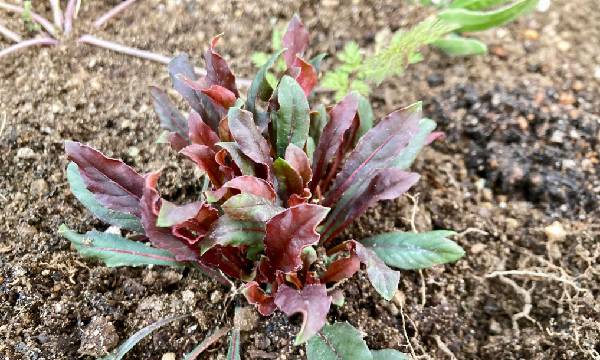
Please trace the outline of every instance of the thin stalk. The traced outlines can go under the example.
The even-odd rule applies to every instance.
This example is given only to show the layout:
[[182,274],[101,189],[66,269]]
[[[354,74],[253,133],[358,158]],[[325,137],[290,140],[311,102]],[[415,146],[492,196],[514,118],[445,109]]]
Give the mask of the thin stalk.
[[111,50],[120,53],[145,59],[165,64],[168,64],[172,58],[166,56],[148,51],[135,48],[129,47],[110,41],[101,39],[91,35],[85,35],[79,38],[78,42],[87,44]]
[[59,29],[62,29],[63,19],[63,15],[60,6],[60,0],[50,0],[50,4],[52,9],[53,18],[55,26]]
[[18,43],[22,41],[22,39],[20,35],[12,31],[1,24],[0,25],[0,34],[4,36],[8,39],[13,41],[14,42]]
[[0,59],[4,56],[19,50],[22,49],[33,46],[46,45],[57,45],[58,41],[52,38],[48,37],[42,38],[36,38],[22,41],[16,44],[4,49],[0,51]]
[[[30,13],[32,19],[46,29],[51,35],[56,36],[57,32],[56,28],[47,19],[32,11]],[[7,11],[16,13],[21,14],[25,11],[23,7],[13,5],[2,2],[0,2],[0,8]]]
[[124,10],[136,1],[137,0],[126,0],[113,8],[101,16],[96,20],[95,19],[94,25],[95,27],[100,28],[109,20]]
[[67,34],[71,32],[72,30],[73,20],[76,16],[77,11],[80,5],[80,4],[79,0],[69,0],[69,1],[66,8],[64,16],[64,32]]

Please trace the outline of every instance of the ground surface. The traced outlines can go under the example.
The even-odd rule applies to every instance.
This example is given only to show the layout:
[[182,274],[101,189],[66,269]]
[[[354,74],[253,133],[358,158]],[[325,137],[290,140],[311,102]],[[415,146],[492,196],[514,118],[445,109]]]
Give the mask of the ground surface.
[[[477,35],[490,45],[491,55],[472,59],[450,59],[433,52],[425,52],[426,62],[410,67],[404,76],[385,82],[373,95],[378,116],[420,98],[448,138],[424,152],[414,167],[424,176],[412,195],[419,194],[415,225],[419,231],[437,228],[457,230],[456,240],[467,250],[467,257],[454,264],[419,272],[404,272],[396,300],[386,304],[371,288],[363,274],[343,286],[348,299],[344,307],[331,313],[330,320],[347,320],[368,334],[365,338],[372,348],[392,347],[425,358],[492,359],[599,359],[600,347],[600,226],[598,222],[600,127],[600,24],[594,17],[596,0],[554,1],[549,13],[537,13],[504,29]],[[169,85],[163,66],[88,47],[77,46],[70,40],[60,48],[32,49],[0,61],[0,126],[6,120],[0,139],[0,359],[86,359],[112,347],[143,326],[172,314],[195,314],[156,332],[137,346],[126,359],[157,359],[171,351],[181,357],[216,327],[231,323],[232,309],[225,290],[193,271],[161,269],[109,269],[79,257],[55,231],[62,222],[81,231],[103,226],[91,218],[69,192],[64,173],[63,139],[73,139],[89,143],[145,172],[165,167],[164,189],[177,199],[190,195],[194,188],[192,171],[180,167],[171,153],[154,143],[159,131],[147,90],[149,84]],[[149,0],[136,5],[97,34],[130,45],[170,54],[186,51],[197,60],[212,34],[226,33],[220,49],[240,77],[249,77],[252,70],[248,55],[255,50],[269,51],[270,23],[284,22],[297,10],[312,31],[313,52],[333,52],[351,38],[368,48],[379,30],[402,28],[425,16],[412,5],[397,5],[398,1],[314,1],[298,7],[291,2],[233,2]],[[299,320],[277,316],[251,321],[242,341],[245,358],[303,359],[304,350],[291,346]],[[408,198],[379,206],[349,231],[355,237],[392,229],[409,229],[413,203]],[[91,20],[117,1],[85,1],[74,33],[89,29]],[[222,358],[227,349],[221,340],[203,358]],[[556,220],[565,231],[549,237],[544,230]],[[178,177],[185,178],[183,191],[174,192]],[[507,270],[520,270],[522,275],[493,273]]]

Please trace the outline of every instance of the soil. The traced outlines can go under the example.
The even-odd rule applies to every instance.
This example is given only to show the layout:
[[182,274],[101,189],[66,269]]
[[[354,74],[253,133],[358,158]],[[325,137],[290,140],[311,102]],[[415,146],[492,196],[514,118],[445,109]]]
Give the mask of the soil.
[[[399,291],[392,302],[384,302],[370,286],[363,272],[343,285],[347,304],[331,312],[329,321],[348,321],[363,331],[370,348],[395,348],[419,358],[498,359],[599,359],[600,348],[600,227],[598,223],[600,127],[600,23],[594,18],[595,0],[555,1],[547,13],[535,13],[508,26],[475,35],[490,46],[490,55],[467,59],[450,58],[426,49],[425,62],[410,67],[403,76],[384,82],[373,94],[377,116],[422,98],[426,112],[448,136],[423,152],[414,167],[423,177],[410,198],[384,203],[359,220],[344,236],[355,238],[393,229],[455,229],[455,239],[468,253],[459,262],[419,272],[403,271]],[[74,43],[75,36],[89,30],[91,21],[119,1],[85,1],[73,33],[60,47],[30,49],[0,60],[0,129],[0,154],[0,359],[89,359],[103,355],[143,326],[172,315],[193,314],[158,330],[135,347],[125,359],[162,359],[173,353],[179,358],[216,328],[232,323],[234,304],[245,305],[238,295],[233,301],[227,290],[193,270],[109,268],[79,257],[56,231],[62,222],[79,231],[106,227],[91,217],[71,195],[64,174],[63,140],[72,139],[88,143],[144,172],[163,168],[165,175],[160,187],[173,198],[190,197],[197,188],[191,168],[183,167],[167,149],[154,143],[159,131],[146,86],[153,84],[169,87],[165,66]],[[197,60],[213,34],[226,33],[220,49],[240,77],[249,78],[253,71],[249,54],[256,50],[269,51],[270,25],[284,22],[297,11],[310,29],[314,53],[335,51],[351,38],[367,49],[373,46],[376,33],[407,27],[427,15],[419,6],[391,0],[342,2],[334,0],[304,2],[219,2],[184,0],[140,2],[94,34],[126,44],[167,54],[187,52]],[[300,320],[279,315],[260,319],[249,309],[242,337],[243,358],[302,359],[305,349],[291,345]],[[204,359],[225,358],[225,336],[202,355]],[[17,17],[2,15],[9,28],[24,30]],[[48,9],[35,8],[49,17]]]

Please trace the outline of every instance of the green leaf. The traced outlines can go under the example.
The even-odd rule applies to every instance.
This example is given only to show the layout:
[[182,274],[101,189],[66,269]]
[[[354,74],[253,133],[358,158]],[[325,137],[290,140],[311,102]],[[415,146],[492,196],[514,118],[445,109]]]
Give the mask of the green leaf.
[[269,58],[269,54],[262,52],[256,52],[251,55],[251,60],[253,64],[257,67],[259,67],[263,66],[267,62]]
[[512,21],[524,14],[534,9],[539,0],[520,0],[513,3],[495,10],[489,11],[478,11],[459,8],[453,8],[447,9],[439,13],[438,17],[443,20],[457,25],[459,27],[456,31],[467,32],[481,31],[500,26]]
[[123,343],[111,354],[101,359],[102,360],[120,360],[138,343],[144,338],[149,335],[154,331],[167,324],[174,321],[187,317],[189,315],[182,315],[184,316],[179,316],[162,319],[150,325],[145,327],[137,332],[129,338]]
[[358,127],[355,143],[367,132],[373,127],[374,119],[374,114],[371,106],[367,98],[361,95],[362,96],[358,96],[359,100],[358,106],[359,124],[359,129]]
[[225,246],[230,245],[234,246],[241,245],[247,245],[251,247],[260,247],[262,250],[262,243],[265,233],[265,223],[261,222],[237,220],[225,214],[218,219],[211,232],[201,244],[201,252],[204,253],[217,244]]
[[412,164],[421,150],[424,146],[428,136],[436,127],[436,123],[430,119],[425,118],[420,121],[419,125],[419,129],[416,135],[411,140],[408,145],[398,156],[394,162],[393,166],[403,170],[409,169]]
[[299,173],[285,160],[281,158],[277,158],[273,164],[273,169],[278,182],[278,192],[281,198],[285,200],[292,194],[302,194],[304,189],[303,184],[303,180]]
[[322,53],[320,54],[319,54],[310,59],[309,62],[313,67],[317,73],[319,73],[321,64],[323,60],[327,55],[327,53]]
[[360,53],[360,48],[358,44],[354,40],[346,43],[342,51],[335,56],[344,63],[339,68],[346,72],[351,72],[359,68],[362,61],[362,57]]
[[349,73],[345,72],[338,69],[335,71],[331,71],[325,73],[322,80],[321,85],[324,89],[335,91],[335,96],[337,102],[344,97],[348,93],[350,81],[349,80]]
[[284,157],[288,145],[292,143],[300,148],[304,148],[309,131],[309,105],[303,90],[296,80],[291,77],[286,75],[281,80],[278,89],[277,97],[280,107],[277,112],[276,137],[276,145],[277,153],[280,157]]
[[462,8],[472,10],[482,10],[488,8],[490,8],[501,5],[510,1],[511,0],[455,0],[448,6],[451,8]]
[[74,162],[70,162],[67,168],[67,178],[72,192],[79,201],[95,216],[99,219],[111,225],[143,234],[144,232],[143,228],[138,218],[130,214],[112,210],[105,207],[97,201],[92,192],[87,189],[78,167]]
[[487,45],[475,39],[467,38],[459,36],[448,36],[448,37],[434,41],[431,45],[440,49],[446,54],[450,56],[469,56],[487,54]]
[[411,358],[406,354],[402,353],[399,351],[392,349],[385,349],[383,350],[373,350],[371,351],[373,358],[373,360],[411,360]]
[[266,222],[278,213],[285,209],[277,206],[276,206],[269,200],[259,196],[247,193],[241,193],[230,198],[222,205],[223,211],[228,215],[237,220],[248,221]]
[[229,340],[228,352],[226,358],[228,360],[239,360],[241,359],[240,350],[240,330],[236,328],[232,329],[231,334]]
[[247,175],[254,176],[255,174],[254,163],[245,155],[241,151],[238,144],[235,142],[220,142],[215,144],[226,150],[230,155],[233,161],[238,167],[243,175]]
[[256,107],[256,103],[258,98],[265,101],[271,96],[274,86],[270,85],[267,79],[268,70],[272,67],[275,62],[285,50],[282,49],[271,56],[265,64],[260,68],[252,82],[249,90],[246,105],[248,110],[253,113],[256,121],[261,116],[264,118],[266,116],[264,112],[259,112]]
[[[310,119],[309,136],[314,140],[314,145],[318,144],[321,135],[325,126],[328,121],[328,116],[326,108],[323,104],[319,104],[315,110],[310,113]],[[309,159],[312,159],[312,156],[309,156]]]
[[439,230],[421,233],[405,232],[395,232],[385,233],[364,239],[360,242],[365,246],[373,250],[387,265],[406,270],[427,268],[436,265],[455,261],[462,257],[465,253],[463,249],[454,242],[446,238],[456,233],[452,231]]
[[347,322],[342,322],[331,325],[326,324],[319,333],[311,338],[308,342],[306,347],[307,357],[308,360],[372,360],[373,358],[360,332]]
[[283,43],[282,45],[282,41],[284,34],[284,30],[280,28],[274,27],[271,36],[271,46],[273,51],[278,51],[282,49]]
[[350,85],[350,90],[355,91],[364,96],[369,96],[371,89],[367,82],[366,82],[362,80],[352,80],[351,84]]
[[114,234],[99,232],[94,230],[86,233],[85,235],[77,233],[71,230],[64,224],[59,227],[59,234],[68,239],[80,254],[84,257],[98,258],[104,262],[107,267],[132,266],[158,265],[181,267],[182,263],[175,260],[175,256],[168,251],[151,247],[139,242],[133,241]]

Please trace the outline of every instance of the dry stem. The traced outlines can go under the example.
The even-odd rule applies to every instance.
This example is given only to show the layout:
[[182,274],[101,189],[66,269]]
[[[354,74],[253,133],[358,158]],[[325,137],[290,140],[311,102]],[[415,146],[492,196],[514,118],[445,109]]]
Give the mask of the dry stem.
[[124,10],[136,1],[137,0],[126,0],[105,13],[101,16],[94,22],[94,26],[98,28],[100,28],[109,20]]
[[52,38],[48,37],[42,38],[36,38],[23,41],[2,50],[0,50],[0,58],[16,51],[29,47],[39,45],[54,45],[58,44],[58,41]]
[[22,39],[20,35],[15,32],[12,31],[4,26],[5,25],[0,24],[0,33],[8,39],[13,41],[14,42],[18,43],[18,42],[22,41]]
[[[47,19],[32,11],[30,11],[31,19],[38,23],[43,27],[51,34],[56,37],[57,33],[55,28]],[[21,14],[25,11],[23,7],[13,5],[2,2],[0,2],[0,9]]]

